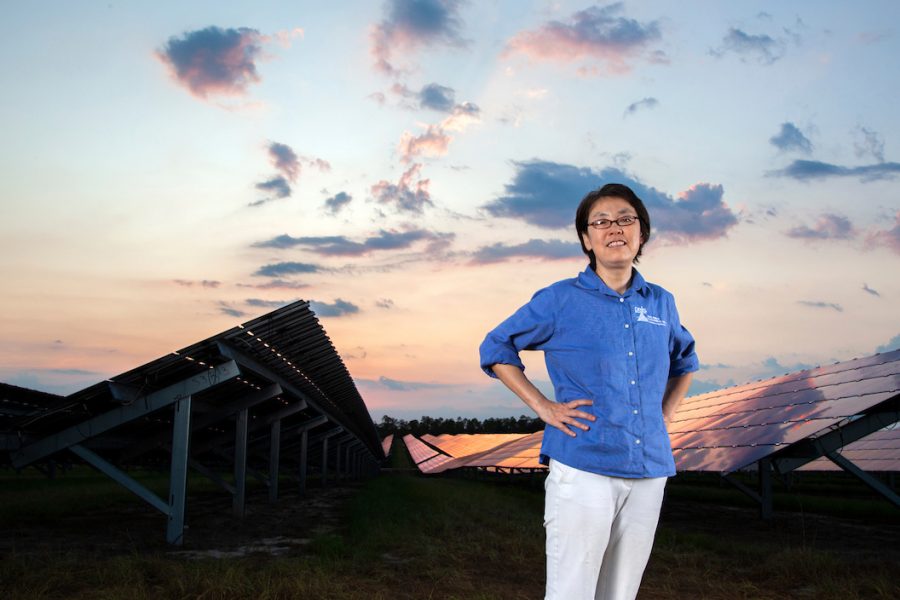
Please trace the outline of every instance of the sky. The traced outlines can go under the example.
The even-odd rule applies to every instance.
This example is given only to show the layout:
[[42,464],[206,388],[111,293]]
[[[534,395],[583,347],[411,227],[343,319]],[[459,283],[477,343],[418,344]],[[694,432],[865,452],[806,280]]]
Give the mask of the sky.
[[[900,2],[642,2],[401,0],[325,3],[293,2],[7,3],[0,47],[0,282],[0,382],[69,394],[301,298],[311,302],[374,417],[483,417],[527,414],[528,408],[478,368],[478,347],[485,334],[544,286],[576,275],[587,265],[573,228],[575,206],[587,192],[611,181],[631,185],[648,206],[654,231],[638,267],[646,279],[674,292],[682,321],[696,338],[701,365],[692,390],[696,393],[900,347],[900,67]],[[544,391],[551,391],[541,354],[525,353],[526,372]]]

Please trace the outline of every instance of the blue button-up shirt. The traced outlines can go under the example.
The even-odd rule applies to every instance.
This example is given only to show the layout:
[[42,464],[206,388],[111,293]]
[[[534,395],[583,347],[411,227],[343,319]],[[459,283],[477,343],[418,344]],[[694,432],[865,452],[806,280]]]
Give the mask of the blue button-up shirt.
[[589,267],[576,278],[561,281],[537,292],[530,301],[487,335],[480,348],[481,366],[488,375],[496,377],[490,367],[498,363],[514,365],[525,370],[518,353],[523,350],[543,350],[557,402],[566,402],[578,399],[591,399],[594,405],[580,408],[598,417],[587,432],[576,429],[576,437],[571,437],[554,427],[546,427],[541,452],[542,463],[551,458],[577,469],[616,477],[635,478],[670,476],[676,474],[670,443],[662,412],[662,400],[668,379],[697,370],[699,365],[692,335],[681,325],[672,294],[659,286],[647,283],[635,269],[630,287],[623,295],[612,290]]

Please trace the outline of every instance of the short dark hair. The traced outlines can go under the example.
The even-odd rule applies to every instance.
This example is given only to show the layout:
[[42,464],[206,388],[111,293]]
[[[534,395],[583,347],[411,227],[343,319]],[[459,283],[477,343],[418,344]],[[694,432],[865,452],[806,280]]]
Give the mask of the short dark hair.
[[623,184],[615,183],[609,183],[598,189],[590,192],[582,199],[576,211],[575,222],[576,231],[584,253],[589,257],[591,269],[596,270],[596,258],[592,250],[588,250],[583,241],[582,234],[587,234],[590,212],[596,202],[602,198],[611,197],[621,198],[630,204],[635,210],[638,216],[642,236],[641,244],[633,262],[638,263],[644,246],[650,238],[651,232],[651,224],[649,214],[644,204],[631,188]]

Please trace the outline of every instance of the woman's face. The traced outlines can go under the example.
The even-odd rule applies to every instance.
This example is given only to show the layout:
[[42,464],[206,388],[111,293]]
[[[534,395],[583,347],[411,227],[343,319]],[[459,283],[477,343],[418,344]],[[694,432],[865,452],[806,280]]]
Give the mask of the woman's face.
[[[637,214],[635,210],[626,200],[616,197],[602,197],[596,201],[589,212],[587,233],[582,235],[585,246],[594,252],[598,269],[617,269],[631,266],[642,242],[640,222],[636,220]],[[627,216],[634,217],[635,221],[631,225],[623,226],[613,223],[607,229],[596,229],[590,224],[602,219],[612,221]]]

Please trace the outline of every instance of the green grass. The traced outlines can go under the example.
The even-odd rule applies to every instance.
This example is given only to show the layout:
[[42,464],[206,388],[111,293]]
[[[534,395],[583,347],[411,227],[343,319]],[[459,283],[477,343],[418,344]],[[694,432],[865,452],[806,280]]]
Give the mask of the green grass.
[[[358,488],[341,509],[342,528],[317,534],[307,546],[287,556],[252,555],[244,558],[190,560],[169,554],[168,548],[103,550],[57,547],[46,552],[10,551],[0,559],[0,599],[171,598],[345,598],[349,599],[406,598],[537,598],[543,596],[543,495],[539,486],[455,478],[419,476],[407,471],[376,477]],[[818,540],[756,521],[749,510],[720,508],[709,499],[710,485],[671,486],[674,501],[697,511],[699,519],[663,520],[639,599],[771,599],[792,598],[841,599],[900,597],[895,571],[896,555],[849,550],[839,536]],[[78,513],[82,506],[98,500],[105,509],[91,504],[91,511],[111,514],[139,502],[126,491],[113,493],[102,477],[73,473],[53,482],[27,477],[8,487],[9,478],[0,479],[0,511],[9,525],[17,511],[52,523]],[[393,465],[400,469],[410,464],[400,443],[394,447]],[[143,473],[148,485],[165,487],[165,475]],[[291,536],[294,524],[286,520],[273,535]],[[134,515],[110,516],[112,527]],[[704,503],[695,502],[691,494],[706,495]]]

